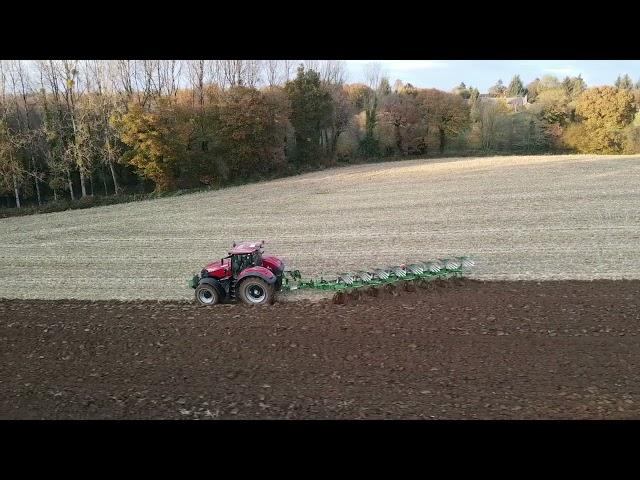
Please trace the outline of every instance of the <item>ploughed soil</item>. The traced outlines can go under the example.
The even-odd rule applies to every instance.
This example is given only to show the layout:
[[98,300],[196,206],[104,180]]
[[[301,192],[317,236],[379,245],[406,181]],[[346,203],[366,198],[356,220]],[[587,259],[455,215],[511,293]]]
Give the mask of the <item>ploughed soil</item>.
[[232,305],[201,307],[186,302],[48,301],[0,300],[0,419],[603,419],[640,418],[640,281],[610,281],[486,282],[459,280],[440,284],[438,288],[370,297],[340,305],[326,301],[281,302],[263,308]]

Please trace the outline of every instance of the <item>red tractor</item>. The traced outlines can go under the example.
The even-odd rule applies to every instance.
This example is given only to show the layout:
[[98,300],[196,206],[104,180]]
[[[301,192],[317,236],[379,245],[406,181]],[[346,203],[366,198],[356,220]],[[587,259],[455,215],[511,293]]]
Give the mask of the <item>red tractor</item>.
[[195,297],[197,302],[203,305],[211,305],[222,302],[240,299],[245,303],[251,305],[273,304],[275,292],[281,290],[284,273],[284,263],[275,256],[263,256],[263,242],[243,242],[238,244],[234,243],[227,257],[207,265],[202,269],[199,275],[195,275],[188,284],[195,289]]

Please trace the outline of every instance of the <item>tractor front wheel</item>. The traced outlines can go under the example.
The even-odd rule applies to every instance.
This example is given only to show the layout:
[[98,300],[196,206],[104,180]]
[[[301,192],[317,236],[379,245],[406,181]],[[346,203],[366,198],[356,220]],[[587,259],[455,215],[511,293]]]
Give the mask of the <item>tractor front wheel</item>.
[[274,290],[272,285],[270,285],[265,281],[257,277],[251,277],[241,281],[238,291],[240,299],[245,303],[249,305],[263,305],[272,304],[274,299]]
[[201,305],[214,305],[220,301],[220,297],[216,289],[212,285],[208,284],[200,284],[195,291],[195,297],[197,302]]

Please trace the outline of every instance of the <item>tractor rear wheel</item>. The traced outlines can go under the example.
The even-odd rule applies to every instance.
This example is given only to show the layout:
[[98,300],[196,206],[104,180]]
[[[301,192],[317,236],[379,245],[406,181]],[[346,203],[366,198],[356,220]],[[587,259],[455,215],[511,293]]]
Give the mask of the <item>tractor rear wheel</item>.
[[274,295],[274,290],[272,285],[270,285],[265,281],[257,277],[248,277],[250,278],[243,279],[239,285],[238,292],[240,299],[245,303],[249,305],[265,305],[273,303]]
[[201,305],[206,305],[204,306],[213,305],[220,302],[220,296],[218,292],[212,285],[208,284],[200,284],[195,291],[195,297],[197,302]]

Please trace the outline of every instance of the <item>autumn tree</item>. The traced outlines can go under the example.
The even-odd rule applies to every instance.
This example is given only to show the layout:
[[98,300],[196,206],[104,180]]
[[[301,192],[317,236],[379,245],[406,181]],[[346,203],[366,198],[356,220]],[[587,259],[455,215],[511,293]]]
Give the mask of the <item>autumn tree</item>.
[[470,113],[468,104],[458,95],[441,91],[436,89],[421,90],[418,95],[423,111],[427,118],[429,123],[435,128],[438,134],[439,146],[440,153],[444,152],[445,146],[448,138],[460,134],[469,124],[469,117]]
[[270,171],[278,167],[282,167],[285,161],[285,151],[284,136],[280,124],[286,112],[285,107],[276,101],[268,100],[263,93],[255,89],[237,86],[229,89],[221,98],[218,107],[218,125],[216,129],[216,135],[218,139],[215,153],[222,156],[225,160],[230,175],[236,178],[240,178]]
[[[539,94],[546,90],[553,89],[562,88],[563,84],[553,75],[545,75],[541,78],[536,78],[526,86],[527,94],[529,102],[535,102]],[[584,82],[580,77],[576,77],[576,82],[584,84]]]
[[417,125],[421,119],[418,103],[414,95],[403,93],[393,93],[383,99],[380,110],[380,124],[387,125],[392,128],[395,148],[398,154],[408,154],[408,144],[411,140],[408,135]]
[[576,113],[581,123],[571,128],[567,135],[567,143],[581,152],[596,153],[619,153],[624,150],[625,134],[625,128],[632,122],[636,110],[633,101],[633,95],[628,90],[607,86],[587,89],[579,98],[576,108]]
[[135,104],[131,105],[128,112],[120,117],[112,117],[111,121],[120,134],[122,141],[131,148],[123,157],[125,161],[134,166],[141,176],[154,182],[156,190],[165,191],[169,189],[175,184],[176,174],[176,165],[179,160],[176,136],[176,132],[171,128],[175,116],[172,108],[166,102],[160,102],[156,111],[145,111],[141,105]]
[[353,84],[345,85],[344,88],[346,94],[353,108],[358,112],[364,110],[370,97],[375,93],[366,85],[359,83],[355,83]]
[[531,107],[531,112],[535,114],[540,119],[550,124],[556,123],[564,127],[569,122],[572,111],[570,104],[571,99],[564,88],[556,88],[544,90],[537,95],[536,101]]

